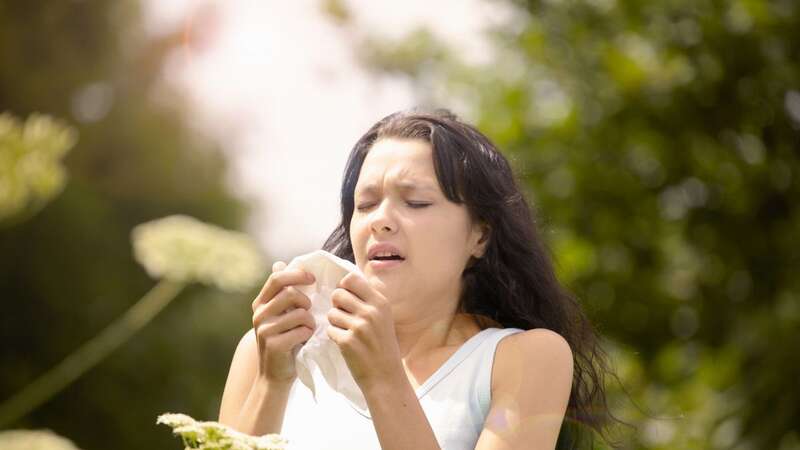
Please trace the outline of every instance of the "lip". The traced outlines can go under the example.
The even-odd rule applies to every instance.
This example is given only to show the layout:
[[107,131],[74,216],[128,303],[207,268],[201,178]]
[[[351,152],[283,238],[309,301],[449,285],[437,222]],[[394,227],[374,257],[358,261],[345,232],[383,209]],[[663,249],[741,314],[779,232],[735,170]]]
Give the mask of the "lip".
[[371,260],[367,263],[375,270],[389,269],[400,265],[405,260]]
[[390,252],[398,255],[405,260],[404,254],[400,251],[398,247],[388,243],[378,243],[371,246],[368,251],[367,258],[372,263],[374,256],[382,252]]

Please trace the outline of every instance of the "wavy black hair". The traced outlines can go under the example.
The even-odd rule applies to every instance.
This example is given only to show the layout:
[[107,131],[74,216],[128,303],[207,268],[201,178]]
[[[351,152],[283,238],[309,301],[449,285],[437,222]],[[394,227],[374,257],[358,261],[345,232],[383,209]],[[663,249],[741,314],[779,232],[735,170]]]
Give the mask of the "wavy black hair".
[[469,259],[462,275],[462,288],[457,312],[473,314],[482,329],[494,326],[500,328],[513,327],[523,329],[545,328],[560,334],[570,345],[574,358],[574,374],[568,407],[556,448],[594,448],[595,431],[609,443],[605,432],[611,416],[606,400],[604,375],[610,372],[607,356],[601,347],[598,336],[577,301],[557,280],[548,250],[540,238],[534,217],[509,163],[486,136],[445,109],[427,110],[411,109],[390,114],[373,125],[355,144],[346,163],[341,191],[341,222],[326,240],[322,249],[355,263],[349,228],[354,209],[354,192],[363,163],[372,145],[381,138],[419,139],[431,144],[436,177],[446,198],[458,204],[465,204],[472,222],[489,225],[489,240],[483,257]]

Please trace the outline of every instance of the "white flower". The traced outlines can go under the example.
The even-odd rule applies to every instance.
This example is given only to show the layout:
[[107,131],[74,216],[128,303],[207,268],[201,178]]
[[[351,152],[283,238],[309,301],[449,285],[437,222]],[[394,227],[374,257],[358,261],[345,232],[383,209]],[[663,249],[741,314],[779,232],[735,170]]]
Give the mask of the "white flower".
[[174,215],[135,226],[132,236],[135,258],[155,278],[162,278],[183,282],[199,282],[216,286],[225,291],[245,291],[258,282],[266,270],[265,265],[254,241],[245,234],[223,229],[184,215]]
[[189,448],[197,448],[208,442],[205,432],[202,428],[195,424],[190,424],[177,427],[173,429],[173,433],[182,437],[185,446]]
[[278,450],[283,449],[288,447],[288,441],[277,434],[268,434],[260,436],[254,438],[255,442],[255,446],[256,450]]
[[167,424],[173,428],[173,433],[181,437],[187,449],[218,450],[287,450],[288,441],[276,434],[271,434],[260,436],[252,436],[238,431],[218,422],[210,421],[200,422],[184,414],[166,413],[158,417],[157,424]]
[[157,419],[157,424],[166,424],[173,428],[186,425],[192,424],[194,423],[194,419],[187,415],[178,413],[166,413],[161,415]]
[[66,172],[61,163],[61,159],[74,145],[77,139],[77,131],[67,125],[48,116],[34,113],[28,117],[24,124],[7,112],[0,115],[0,219],[12,216],[30,206],[45,203],[62,191],[65,184]]
[[29,430],[20,429],[12,430],[0,431],[0,449],[5,450],[80,450],[73,442],[66,438],[58,435],[50,430],[46,429],[36,430]]

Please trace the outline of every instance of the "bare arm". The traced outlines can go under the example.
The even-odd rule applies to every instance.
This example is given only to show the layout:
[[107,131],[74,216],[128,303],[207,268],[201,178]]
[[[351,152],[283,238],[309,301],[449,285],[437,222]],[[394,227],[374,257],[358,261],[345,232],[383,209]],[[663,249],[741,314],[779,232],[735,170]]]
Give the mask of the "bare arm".
[[387,450],[401,449],[440,450],[435,434],[415,393],[407,378],[403,376],[397,378],[394,382],[386,381],[386,383],[364,391],[368,406],[380,444],[382,449]]
[[293,286],[312,284],[315,280],[313,274],[300,270],[286,270],[286,264],[278,260],[273,265],[272,273],[251,305],[253,312],[253,328],[247,331],[241,339],[235,351],[224,390],[220,408],[219,422],[247,434],[253,435],[276,434],[280,432],[291,386],[297,377],[292,349],[310,338],[316,325],[310,312],[311,300]]
[[291,383],[283,383],[269,382],[263,377],[258,376],[258,351],[255,333],[250,328],[241,339],[235,351],[223,393],[218,421],[239,431],[252,435],[262,435],[280,432],[288,400]]

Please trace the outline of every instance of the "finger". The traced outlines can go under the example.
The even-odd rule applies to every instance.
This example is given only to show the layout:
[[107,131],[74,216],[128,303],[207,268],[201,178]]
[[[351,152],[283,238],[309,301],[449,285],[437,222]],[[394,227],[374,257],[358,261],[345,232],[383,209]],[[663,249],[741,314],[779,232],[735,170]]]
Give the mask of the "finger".
[[354,272],[350,272],[341,279],[337,286],[339,288],[346,289],[366,303],[371,304],[378,301],[375,295],[375,291],[364,276]]
[[327,336],[339,346],[341,346],[348,342],[348,338],[350,334],[348,330],[338,327],[334,325],[326,327],[326,332]]
[[279,261],[275,261],[272,265],[272,272],[270,276],[267,281],[264,284],[259,295],[264,292],[265,288],[266,290],[267,283],[273,274],[280,271],[284,270],[287,266],[285,262],[278,260]]
[[279,271],[284,269],[286,266],[283,261],[275,261],[272,266],[272,273],[265,282],[261,289],[259,293],[251,304],[251,308],[254,312],[260,302],[260,298],[265,292],[267,288],[268,284],[272,278],[272,274]]
[[255,310],[259,304],[269,301],[285,287],[292,285],[309,285],[314,283],[315,279],[312,274],[301,269],[294,269],[290,270],[286,269],[278,272],[273,272],[268,279],[257,297],[252,303],[252,309]]
[[354,315],[358,315],[364,311],[366,304],[352,293],[346,289],[340,288],[335,288],[331,295],[331,302],[333,306]]
[[[274,262],[272,266],[272,273],[268,279],[264,284],[259,294],[259,296],[264,293],[265,290],[267,286],[267,283],[271,277],[271,275],[275,273],[285,269],[286,268],[286,264],[282,261],[278,261]],[[254,303],[255,305],[255,300]]]
[[301,309],[295,309],[279,316],[268,318],[258,326],[264,335],[275,336],[299,326],[305,326],[313,330],[317,327],[314,318],[308,311]]
[[274,298],[270,301],[259,305],[253,315],[253,324],[265,321],[269,317],[277,317],[287,312],[295,309],[299,309],[303,311],[309,311],[311,307],[311,302],[309,298],[293,287],[288,287],[283,290]]
[[274,337],[269,340],[268,346],[270,350],[274,350],[282,352],[287,352],[293,349],[297,345],[308,341],[313,334],[313,330],[305,326],[300,326]]
[[362,320],[338,308],[331,308],[327,314],[327,318],[330,324],[342,329],[353,330],[358,323],[362,322]]
[[310,310],[310,301],[305,296],[299,297],[292,294],[291,287],[283,290],[269,302],[259,304],[253,314],[253,321],[254,325],[282,315],[292,310],[298,309],[306,311]]

